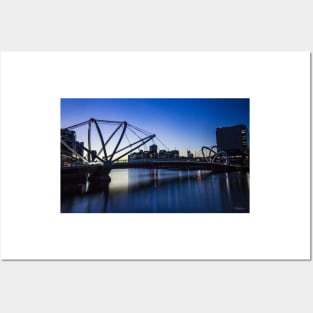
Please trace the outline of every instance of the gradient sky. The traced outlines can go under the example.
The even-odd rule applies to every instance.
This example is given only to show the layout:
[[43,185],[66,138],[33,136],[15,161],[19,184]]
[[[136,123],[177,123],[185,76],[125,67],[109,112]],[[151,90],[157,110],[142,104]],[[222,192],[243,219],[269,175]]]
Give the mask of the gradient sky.
[[[179,150],[181,155],[186,155],[188,148],[193,153],[198,154],[202,146],[211,146],[216,144],[216,128],[240,124],[244,124],[249,128],[249,99],[61,99],[61,129],[88,120],[92,117],[98,119],[120,121],[125,121],[157,135],[160,140],[171,150],[175,148]],[[85,141],[87,138],[76,138],[81,141]],[[160,144],[156,141],[160,149],[165,149]]]

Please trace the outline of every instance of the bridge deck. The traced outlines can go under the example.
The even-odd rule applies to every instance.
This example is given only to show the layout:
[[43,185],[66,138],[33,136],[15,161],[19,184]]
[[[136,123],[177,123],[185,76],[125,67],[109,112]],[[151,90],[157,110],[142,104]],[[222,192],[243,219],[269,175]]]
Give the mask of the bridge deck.
[[107,165],[96,164],[90,165],[84,165],[68,167],[62,168],[62,172],[69,172],[76,171],[93,173],[100,168],[106,169],[108,171],[115,169],[129,169],[133,168],[152,169],[167,169],[188,170],[186,169],[195,170],[204,170],[221,171],[225,172],[229,171],[248,170],[249,168],[245,166],[233,165],[227,165],[216,163],[201,162],[191,161],[161,161],[152,161],[130,162],[125,162],[111,163]]

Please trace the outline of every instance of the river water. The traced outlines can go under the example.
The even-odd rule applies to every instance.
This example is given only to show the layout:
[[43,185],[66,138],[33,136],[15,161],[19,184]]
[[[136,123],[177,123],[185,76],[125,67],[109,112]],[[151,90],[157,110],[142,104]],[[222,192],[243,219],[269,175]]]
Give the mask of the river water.
[[101,186],[84,194],[61,196],[61,212],[64,213],[249,213],[249,173],[243,172],[221,173],[213,173],[209,171],[198,170],[188,171],[157,169],[145,170],[147,169],[121,169],[110,171],[111,183],[105,187]]

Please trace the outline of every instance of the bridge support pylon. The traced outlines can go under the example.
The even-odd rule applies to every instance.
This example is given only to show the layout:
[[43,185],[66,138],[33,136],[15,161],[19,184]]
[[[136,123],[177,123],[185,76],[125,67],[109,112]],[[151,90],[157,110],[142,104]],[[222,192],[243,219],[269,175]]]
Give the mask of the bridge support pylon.
[[97,167],[93,172],[89,174],[88,180],[90,184],[109,184],[111,180],[110,176],[109,176],[111,169],[111,168],[110,164],[106,164],[98,166]]

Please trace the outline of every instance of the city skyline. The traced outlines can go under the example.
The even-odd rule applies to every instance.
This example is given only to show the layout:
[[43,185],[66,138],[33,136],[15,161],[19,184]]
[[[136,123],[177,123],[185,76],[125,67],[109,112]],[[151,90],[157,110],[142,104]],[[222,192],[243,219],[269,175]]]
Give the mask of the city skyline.
[[[179,150],[182,156],[187,155],[187,150],[197,154],[202,146],[211,146],[216,144],[216,128],[244,124],[249,129],[249,99],[245,98],[241,99],[200,99],[196,98],[192,99],[144,99],[140,98],[136,99],[94,99],[90,98],[80,99],[73,99],[67,98],[61,100],[61,128],[65,128],[70,126],[93,118],[107,120],[124,121],[157,135],[157,136],[169,150]],[[77,140],[87,142],[87,134],[79,134]],[[156,142],[159,149],[164,149],[161,144]],[[150,142],[146,146],[149,150]]]

